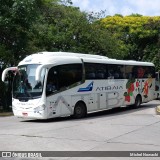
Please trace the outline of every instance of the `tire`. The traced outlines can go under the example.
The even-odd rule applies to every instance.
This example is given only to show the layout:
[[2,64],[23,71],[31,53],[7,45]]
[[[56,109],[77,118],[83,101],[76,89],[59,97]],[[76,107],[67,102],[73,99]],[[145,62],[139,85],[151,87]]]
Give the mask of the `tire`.
[[74,118],[78,118],[77,119],[85,117],[87,113],[86,107],[84,103],[80,102],[78,102],[75,107],[74,110]]
[[136,108],[140,107],[140,106],[142,102],[141,96],[139,95],[138,95],[135,100],[134,108]]

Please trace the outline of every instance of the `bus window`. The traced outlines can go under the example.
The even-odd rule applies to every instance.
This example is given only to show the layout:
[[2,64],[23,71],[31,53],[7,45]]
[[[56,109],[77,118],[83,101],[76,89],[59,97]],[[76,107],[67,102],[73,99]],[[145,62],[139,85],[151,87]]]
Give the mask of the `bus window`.
[[123,79],[124,77],[125,69],[123,65],[112,64],[108,64],[108,79]]
[[97,64],[95,65],[96,73],[96,79],[106,79],[107,72],[107,68],[105,64]]
[[137,77],[134,78],[144,78],[145,76],[145,68],[140,66],[137,66]]
[[64,65],[58,66],[58,79],[59,87],[60,89],[64,87],[68,87],[78,82],[81,82],[82,80],[82,64],[66,64],[68,65]]
[[57,67],[54,67],[50,69],[48,73],[47,81],[46,88],[46,94],[49,95],[58,90],[58,86],[57,75]]
[[155,68],[154,67],[146,66],[144,67],[145,71],[144,78],[155,78]]
[[90,63],[85,63],[85,77],[87,80],[92,79],[105,79],[106,77],[106,72],[107,74],[106,69],[106,65],[104,64]]
[[151,66],[133,66],[127,65],[126,68],[126,78],[130,79],[133,78],[155,78],[155,68]]
[[51,94],[56,91],[58,91],[64,89],[65,89],[70,86],[82,81],[82,64],[66,64],[68,65],[64,65],[56,66],[50,69],[48,74],[47,83],[46,90],[47,88],[47,95]]
[[136,77],[137,72],[137,68],[136,67],[131,65],[127,65],[126,67],[125,65],[125,75],[126,79],[131,79]]
[[91,63],[86,63],[84,64],[85,68],[85,77],[87,80],[90,79],[95,79],[96,75],[95,71],[96,73],[95,68],[95,64]]

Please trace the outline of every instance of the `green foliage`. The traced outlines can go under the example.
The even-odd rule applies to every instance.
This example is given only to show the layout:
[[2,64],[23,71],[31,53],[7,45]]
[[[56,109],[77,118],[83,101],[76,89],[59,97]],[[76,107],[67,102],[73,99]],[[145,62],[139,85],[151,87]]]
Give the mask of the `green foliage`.
[[3,47],[3,52],[0,52],[0,57],[4,57],[3,62],[7,65],[16,65],[19,60],[26,55],[26,51],[25,49],[27,44],[28,38],[28,32],[31,26],[36,18],[37,14],[36,12],[38,7],[41,3],[37,0],[24,0],[26,1],[19,0],[0,0],[0,5],[1,3],[0,10],[0,28],[1,32],[0,37],[0,41],[1,47],[0,45],[1,50]]
[[[97,54],[105,55],[111,57],[118,58],[123,58],[123,53],[122,51],[126,49],[123,44],[119,41],[117,42],[115,38],[107,31],[101,25],[97,20],[104,14],[104,10],[99,13],[88,13],[82,12],[77,8],[70,5],[72,4],[71,0],[25,0],[27,1],[19,0],[10,0],[2,1],[0,8],[0,28],[2,33],[0,36],[0,56],[0,60],[5,66],[10,65],[17,65],[18,62],[27,55],[34,52],[43,51],[62,51],[77,52]],[[119,47],[122,49],[119,51]]]
[[157,54],[159,54],[159,49],[160,45],[159,40],[160,36],[160,17],[158,16],[153,17],[138,15],[140,14],[131,14],[133,15],[123,17],[118,15],[107,17],[103,19],[101,19],[101,24],[106,30],[111,32],[113,36],[117,39],[117,41],[120,45],[120,49],[123,54],[123,58],[126,59],[130,59],[144,61],[150,61],[155,63],[158,70],[158,68],[160,69],[158,65],[159,58],[158,58]]
[[98,23],[94,23],[96,17],[91,14],[83,12],[80,11],[79,8],[74,7],[70,6],[55,4],[50,4],[49,6],[45,6],[43,10],[42,14],[38,22],[34,24],[32,28],[32,32],[30,34],[30,40],[31,38],[29,51],[31,54],[34,50],[34,52],[46,50],[49,51],[60,51],[77,52],[97,54],[102,54],[106,55],[108,52],[111,54],[113,45],[111,44],[112,40],[114,42],[111,37]]
[[125,59],[129,59],[151,61],[155,63],[158,70],[158,58],[157,54],[159,54],[160,17],[151,17],[134,14],[125,17],[119,14],[100,19],[102,15],[104,15],[105,10],[98,13],[93,12],[89,13],[82,12],[77,8],[72,6],[72,0],[25,0],[27,1],[19,0],[0,0],[1,4],[0,9],[0,28],[1,32],[0,37],[0,61],[4,66],[11,65],[17,65],[18,62],[27,55],[35,52],[47,50],[48,51],[60,51],[79,52],[96,54],[105,55],[112,58]]

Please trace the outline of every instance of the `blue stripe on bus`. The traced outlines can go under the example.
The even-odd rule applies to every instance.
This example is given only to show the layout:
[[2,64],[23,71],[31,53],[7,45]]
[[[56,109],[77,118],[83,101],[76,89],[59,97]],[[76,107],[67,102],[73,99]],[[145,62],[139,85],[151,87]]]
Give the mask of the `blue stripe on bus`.
[[79,88],[78,92],[85,92],[92,91],[93,87],[93,81],[85,88]]

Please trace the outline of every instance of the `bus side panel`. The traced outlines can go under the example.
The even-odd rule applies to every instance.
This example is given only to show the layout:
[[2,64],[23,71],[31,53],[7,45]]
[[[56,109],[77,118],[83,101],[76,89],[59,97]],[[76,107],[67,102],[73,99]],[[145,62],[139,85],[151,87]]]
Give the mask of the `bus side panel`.
[[61,102],[62,99],[60,94],[59,93],[57,94],[48,96],[47,98],[46,96],[46,102],[48,110],[48,113],[47,118],[50,118],[57,117],[61,116],[61,108],[62,100]]
[[82,93],[81,94],[73,95],[72,96],[72,106],[74,111],[74,108],[77,102],[81,101],[85,103],[87,110],[87,112],[89,112],[97,110],[95,103],[95,94],[93,93],[88,94]]
[[144,79],[129,79],[126,84],[126,91],[124,93],[124,97],[125,99],[124,104],[127,105],[131,105],[135,103],[135,100],[137,95],[141,95],[142,99],[142,103],[145,102],[147,102],[154,99],[155,95],[154,97],[155,91],[154,92],[155,88],[154,78],[148,78]]
[[[92,111],[109,109],[122,106],[123,104],[124,106],[124,96],[123,94],[126,90],[126,80],[120,80],[113,79],[109,80],[94,80],[93,83],[93,89],[91,94],[90,92],[89,99],[89,105],[88,103],[89,109],[87,110]],[[86,85],[90,83],[91,82],[87,82]],[[94,98],[94,99],[92,98],[93,96]],[[133,101],[134,103],[134,100]]]
[[148,79],[142,79],[141,82],[141,88],[142,102],[147,102],[153,100],[155,96],[154,93],[155,95],[155,79],[151,78],[146,78]]
[[62,95],[61,93],[61,116],[67,116],[72,114],[73,112],[72,106],[71,103],[71,96],[69,95]]

